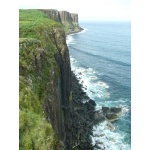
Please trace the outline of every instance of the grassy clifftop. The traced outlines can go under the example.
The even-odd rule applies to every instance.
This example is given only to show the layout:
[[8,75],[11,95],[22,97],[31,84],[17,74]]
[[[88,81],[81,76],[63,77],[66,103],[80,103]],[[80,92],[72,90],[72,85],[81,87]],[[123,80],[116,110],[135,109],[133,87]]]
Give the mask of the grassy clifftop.
[[35,38],[40,39],[45,37],[41,37],[42,32],[45,31],[45,32],[49,29],[53,28],[54,27],[62,27],[62,25],[49,18],[48,17],[47,15],[38,10],[20,10],[19,13],[19,35],[20,39],[22,37]]
[[[62,28],[62,25],[50,19],[43,13],[37,10],[20,10],[19,13],[19,74],[19,118],[19,133],[20,131],[19,140],[19,144],[20,150],[30,150],[28,149],[41,150],[56,149],[58,142],[51,125],[45,118],[43,105],[46,98],[47,93],[49,93],[52,88],[51,83],[57,75],[59,71],[58,67],[54,59],[54,55],[56,52],[56,45],[54,44],[52,32],[54,27],[57,28]],[[51,72],[56,72],[52,76]]]

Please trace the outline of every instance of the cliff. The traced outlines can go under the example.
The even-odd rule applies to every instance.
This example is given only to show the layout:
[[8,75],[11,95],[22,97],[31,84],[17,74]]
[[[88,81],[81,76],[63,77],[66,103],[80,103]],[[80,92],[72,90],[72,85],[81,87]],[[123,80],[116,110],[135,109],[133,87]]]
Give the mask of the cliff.
[[40,9],[40,11],[44,12],[49,18],[54,20],[57,21],[57,22],[62,24],[64,28],[66,34],[68,34],[82,31],[83,29],[79,26],[78,21],[78,14],[67,12],[69,11],[59,11],[54,9],[50,9],[46,10]]
[[[81,149],[91,150],[92,148],[90,134],[91,136],[93,113],[95,103],[86,96],[85,92],[82,91],[82,86],[78,84],[78,82],[74,75],[71,73],[69,53],[66,43],[64,27],[60,21],[59,15],[56,11],[42,10],[20,10],[19,13],[19,86],[19,134],[19,150],[26,150],[30,149],[39,150],[37,149],[46,150],[59,150],[63,149],[68,150],[77,149]],[[86,98],[88,102],[84,105],[81,100]],[[69,14],[67,19],[71,17]],[[74,21],[77,22],[77,21],[74,17]],[[49,19],[53,17],[54,20]],[[64,18],[66,18],[65,14]]]
[[74,23],[78,24],[78,14],[72,13],[71,12],[71,16]]
[[55,9],[38,9],[43,12],[51,19],[55,20],[56,22],[61,23],[61,20],[59,11]]

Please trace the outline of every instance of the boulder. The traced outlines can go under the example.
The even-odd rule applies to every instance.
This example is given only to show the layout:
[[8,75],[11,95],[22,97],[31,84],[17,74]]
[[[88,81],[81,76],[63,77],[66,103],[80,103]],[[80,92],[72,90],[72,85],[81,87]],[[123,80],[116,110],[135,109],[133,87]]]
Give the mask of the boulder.
[[122,109],[120,108],[115,107],[111,107],[110,110],[110,112],[117,114],[118,116],[121,115],[122,111]]
[[95,101],[90,99],[89,102],[91,105],[96,106],[96,105]]
[[94,110],[96,105],[95,101],[91,100],[89,100],[89,101],[84,104],[84,105],[87,109],[88,110]]
[[96,111],[94,115],[94,123],[97,123],[95,124],[100,123],[104,121],[105,121],[105,117],[103,116],[104,115]]
[[119,116],[121,115],[122,111],[122,109],[121,108],[113,107],[108,108],[110,107],[102,107],[103,114],[105,115],[109,113],[114,113]]
[[108,113],[107,115],[106,113],[106,118],[111,122],[112,122],[119,119],[118,117],[119,116],[114,113]]
[[109,110],[109,107],[102,107],[102,110],[105,115]]

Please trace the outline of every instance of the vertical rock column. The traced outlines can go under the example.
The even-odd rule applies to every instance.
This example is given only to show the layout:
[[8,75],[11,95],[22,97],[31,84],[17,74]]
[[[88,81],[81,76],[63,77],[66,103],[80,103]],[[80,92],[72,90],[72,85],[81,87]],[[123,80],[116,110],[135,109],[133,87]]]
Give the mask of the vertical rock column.
[[[60,107],[61,111],[56,115],[58,115],[61,117],[57,117],[62,119],[59,126],[62,126],[58,128],[62,129],[61,130],[59,134],[64,143],[66,149],[69,150],[71,149],[73,140],[71,135],[70,134],[70,129],[72,122],[71,114],[72,110],[71,89],[71,72],[70,61],[69,52],[66,44],[65,33],[63,29],[59,28],[55,29],[54,29],[53,33],[54,35],[55,43],[57,47],[58,52],[56,56],[56,60],[60,69],[60,83],[58,84],[58,88],[61,96],[60,101]],[[67,15],[66,17],[68,17]]]
[[69,21],[73,21],[70,13],[66,11],[60,11],[60,17],[62,22]]
[[72,16],[73,23],[78,24],[78,14],[72,13],[71,14],[71,18]]

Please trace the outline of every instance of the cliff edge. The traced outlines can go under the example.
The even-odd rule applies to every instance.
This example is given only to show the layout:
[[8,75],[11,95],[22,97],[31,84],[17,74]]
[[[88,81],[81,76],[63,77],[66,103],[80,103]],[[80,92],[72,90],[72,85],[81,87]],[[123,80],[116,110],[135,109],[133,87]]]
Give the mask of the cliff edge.
[[[19,13],[19,150],[26,150],[30,149],[39,150],[73,150],[81,149],[92,150],[91,138],[90,138],[92,127],[92,119],[94,114],[89,112],[94,112],[94,105],[82,90],[82,86],[78,84],[77,80],[71,71],[69,53],[66,43],[66,32],[72,30],[68,29],[65,33],[63,21],[59,15],[56,10],[52,11],[42,10],[20,10]],[[73,14],[68,16],[68,18],[74,16],[73,22],[77,24],[77,19],[74,14]],[[88,102],[84,105],[81,101],[81,99],[87,99]]]

